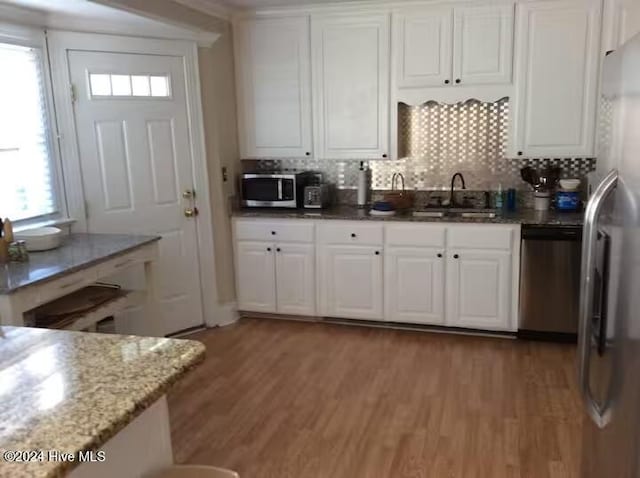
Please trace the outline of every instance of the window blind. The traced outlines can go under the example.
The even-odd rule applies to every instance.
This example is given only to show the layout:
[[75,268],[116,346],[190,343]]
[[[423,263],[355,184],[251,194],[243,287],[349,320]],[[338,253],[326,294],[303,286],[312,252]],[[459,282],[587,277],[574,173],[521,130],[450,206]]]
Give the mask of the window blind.
[[49,130],[42,65],[42,53],[40,49],[0,43],[0,218],[8,217],[15,221],[35,218],[52,214],[58,211],[55,175],[49,141]]

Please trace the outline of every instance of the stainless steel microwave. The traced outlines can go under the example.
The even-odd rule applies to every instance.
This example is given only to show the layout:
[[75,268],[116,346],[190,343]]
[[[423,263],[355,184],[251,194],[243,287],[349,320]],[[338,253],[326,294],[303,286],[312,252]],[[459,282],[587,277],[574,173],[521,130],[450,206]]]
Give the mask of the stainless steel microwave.
[[312,173],[308,172],[294,173],[286,173],[268,172],[266,173],[246,173],[241,176],[241,183],[242,199],[241,204],[246,207],[265,207],[288,208],[297,208],[303,206],[304,187],[316,176]]

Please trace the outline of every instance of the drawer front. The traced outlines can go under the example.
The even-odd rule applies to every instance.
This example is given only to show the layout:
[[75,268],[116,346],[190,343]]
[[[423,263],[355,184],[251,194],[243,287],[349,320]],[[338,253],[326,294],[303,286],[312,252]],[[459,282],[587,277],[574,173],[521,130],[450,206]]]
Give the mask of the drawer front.
[[350,244],[359,245],[383,245],[383,224],[364,224],[361,222],[348,222],[336,221],[334,222],[328,222],[319,224],[318,228],[319,232],[318,236],[321,243],[328,244],[342,244],[346,245]]
[[98,277],[108,277],[134,266],[138,265],[150,260],[154,259],[154,249],[145,247],[141,249],[133,251],[112,259],[98,266]]
[[385,241],[386,245],[417,247],[424,247],[445,248],[445,236],[446,230],[445,226],[436,225],[396,224],[386,225],[385,236]]
[[92,284],[98,279],[97,270],[94,266],[92,268],[67,275],[38,286],[37,293],[37,300],[38,304],[42,304],[66,295]]
[[235,221],[235,240],[262,241],[295,242],[313,243],[314,238],[314,224],[305,220],[273,221],[268,221],[256,219],[243,219]]
[[451,225],[448,229],[448,248],[479,249],[512,250],[513,237],[517,229],[511,226],[499,226],[491,225],[475,224],[473,225]]

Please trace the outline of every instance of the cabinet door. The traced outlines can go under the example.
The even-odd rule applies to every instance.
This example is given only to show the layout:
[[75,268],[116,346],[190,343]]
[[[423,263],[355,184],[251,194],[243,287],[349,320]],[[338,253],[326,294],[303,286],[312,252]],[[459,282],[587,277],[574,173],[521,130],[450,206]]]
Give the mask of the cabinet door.
[[307,157],[312,155],[309,24],[308,17],[288,17],[290,18],[241,20],[236,26],[236,52],[241,154],[242,158],[289,157]]
[[389,129],[389,15],[342,16],[314,17],[312,27],[314,94],[314,123],[316,127],[317,154],[324,158],[337,159],[348,158],[371,159],[388,157]]
[[453,69],[454,84],[467,85],[510,83],[512,79],[514,4],[476,7],[463,7],[455,9]]
[[383,320],[383,273],[382,248],[373,246],[346,246],[328,245],[323,247],[320,263],[322,282],[323,313],[328,316],[344,318]]
[[396,322],[408,322],[428,324],[444,324],[444,261],[442,249],[422,248],[392,247],[385,250],[385,302],[386,320]]
[[519,156],[544,157],[592,157],[594,153],[595,121],[597,104],[598,67],[601,5],[599,0],[562,0],[551,2],[534,2],[520,3],[518,18],[519,51],[517,56],[518,72],[514,125],[515,153]]
[[449,7],[402,11],[394,16],[394,46],[396,61],[395,68],[399,87],[419,87],[444,86],[451,83],[452,77],[452,38],[453,10]]
[[468,250],[462,250],[458,252],[448,252],[447,265],[447,326],[482,329],[511,330],[510,310],[511,298],[511,254],[507,252]]
[[303,315],[315,315],[315,246],[311,244],[303,244],[284,243],[276,245],[276,278],[277,300],[277,311],[282,314]]
[[276,286],[275,275],[274,246],[268,243],[240,241],[236,243],[236,284],[239,309],[244,311],[265,312],[276,312]]

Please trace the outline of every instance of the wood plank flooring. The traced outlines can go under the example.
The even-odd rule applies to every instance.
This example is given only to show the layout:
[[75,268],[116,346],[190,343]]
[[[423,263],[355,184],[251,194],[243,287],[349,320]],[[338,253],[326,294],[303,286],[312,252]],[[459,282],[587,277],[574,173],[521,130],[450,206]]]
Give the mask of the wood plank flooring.
[[244,478],[447,478],[569,478],[578,476],[582,417],[581,405],[575,381],[575,346],[568,345],[264,319],[243,319],[236,325],[192,335],[207,344],[207,361],[179,384],[169,397],[175,458],[178,463],[209,464],[235,469]]

